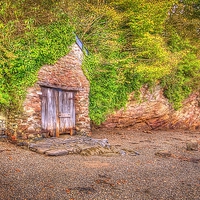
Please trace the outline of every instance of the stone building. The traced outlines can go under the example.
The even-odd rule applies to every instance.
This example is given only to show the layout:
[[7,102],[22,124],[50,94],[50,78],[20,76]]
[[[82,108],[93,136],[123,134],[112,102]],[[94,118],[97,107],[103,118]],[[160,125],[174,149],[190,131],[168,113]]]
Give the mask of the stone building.
[[53,65],[46,65],[41,68],[38,73],[38,80],[32,88],[28,88],[26,98],[23,104],[23,113],[14,117],[14,119],[7,119],[10,123],[8,132],[14,139],[18,137],[26,139],[26,138],[42,136],[45,137],[54,136],[54,137],[64,133],[68,133],[72,134],[75,132],[78,134],[88,134],[90,131],[90,123],[88,105],[89,107],[89,82],[85,76],[81,68],[83,56],[83,52],[76,43],[71,48],[69,54],[61,58]]

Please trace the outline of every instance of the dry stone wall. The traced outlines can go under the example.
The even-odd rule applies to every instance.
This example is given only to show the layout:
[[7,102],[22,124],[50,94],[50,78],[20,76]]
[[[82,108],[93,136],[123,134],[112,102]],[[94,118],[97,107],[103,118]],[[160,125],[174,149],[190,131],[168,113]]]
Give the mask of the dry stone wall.
[[171,104],[168,101],[163,95],[162,89],[157,85],[151,92],[148,88],[144,87],[141,89],[141,93],[140,102],[134,98],[134,93],[131,94],[126,108],[123,108],[108,116],[106,121],[100,127],[113,128],[117,128],[130,127],[133,129],[141,129],[145,130],[160,129],[185,129],[200,130],[200,98],[199,93],[193,93],[183,102],[183,106],[180,110],[176,111],[172,108]]

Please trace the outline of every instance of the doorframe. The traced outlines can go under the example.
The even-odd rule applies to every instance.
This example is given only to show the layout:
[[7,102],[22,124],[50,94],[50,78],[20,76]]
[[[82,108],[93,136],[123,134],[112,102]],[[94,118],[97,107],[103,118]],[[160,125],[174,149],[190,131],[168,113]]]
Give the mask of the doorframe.
[[[69,92],[73,92],[74,106],[74,110],[75,108],[74,112],[75,116],[76,116],[76,105],[75,96],[78,91],[83,90],[82,88],[63,87],[59,87],[47,84],[39,84],[39,85],[41,89],[41,94],[39,94],[41,101],[41,123],[42,121],[42,96],[43,96],[42,92],[42,88],[48,88],[57,90],[58,92],[61,91]],[[56,109],[56,129],[55,136],[58,137],[59,137],[60,133],[60,122],[59,113],[59,109]],[[58,100],[59,95],[57,96],[56,96],[55,100],[56,108],[59,108],[59,98]],[[73,128],[70,128],[70,135],[73,135]],[[76,117],[75,118],[75,127],[76,125]]]

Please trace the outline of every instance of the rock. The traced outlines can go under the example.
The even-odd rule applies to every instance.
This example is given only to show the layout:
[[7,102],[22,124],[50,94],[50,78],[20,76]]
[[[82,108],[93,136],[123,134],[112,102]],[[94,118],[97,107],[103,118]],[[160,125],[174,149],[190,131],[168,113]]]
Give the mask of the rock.
[[161,150],[155,153],[156,156],[165,157],[171,157],[172,154],[171,153],[169,150]]
[[[200,94],[198,92],[191,94],[188,98],[184,100],[182,108],[178,110],[174,110],[169,102],[163,94],[163,89],[158,85],[153,88],[149,89],[145,86],[141,88],[140,93],[140,103],[136,100],[133,93],[130,94],[129,99],[125,108],[124,107],[117,111],[108,115],[106,119],[100,126],[102,128],[108,128],[121,127],[119,128],[131,127],[132,130],[153,130],[157,129],[161,130],[172,129],[190,129],[197,132],[200,128],[200,117],[199,112],[200,114],[199,98]],[[147,132],[151,134],[151,131]]]
[[99,145],[96,144],[94,145],[83,144],[79,144],[77,145],[80,150],[80,155],[88,156],[91,155],[101,155],[106,154],[113,153],[112,149],[110,148],[103,147]]
[[186,144],[186,149],[189,151],[198,151],[198,142],[195,140],[190,140],[192,141],[187,141]]
[[26,134],[22,134],[22,140],[27,140],[27,138],[28,138]]
[[49,148],[37,148],[36,152],[40,154],[45,154],[45,152],[49,150]]
[[126,151],[124,150],[119,151],[119,150],[114,147],[110,146],[107,139],[96,139],[88,137],[77,136],[77,137],[74,136],[66,139],[56,138],[45,138],[39,139],[42,141],[36,141],[34,138],[34,141],[29,143],[28,148],[32,151],[50,156],[58,156],[70,154],[78,154],[86,156],[93,155],[104,155],[108,156],[113,155],[126,155]]
[[27,130],[28,132],[29,133],[34,133],[35,131],[35,129],[34,128],[30,126],[30,128],[29,126]]
[[42,154],[43,153],[45,152],[43,151],[50,150],[51,146],[51,144],[40,143],[36,144],[34,143],[30,143],[28,146],[28,148],[32,151],[37,152]]
[[[137,156],[135,155],[140,155],[140,153],[134,150],[130,149],[123,148],[123,149],[118,152],[122,155],[128,154],[127,155]],[[120,153],[123,152],[124,150],[125,154],[124,154]]]
[[110,146],[107,139],[102,139],[101,141],[101,138],[98,142],[98,144],[99,144],[103,147],[109,147]]
[[22,141],[18,141],[17,144],[17,146],[28,146],[27,142]]
[[28,137],[28,139],[33,139],[35,136],[33,134],[29,134]]
[[50,156],[58,156],[67,155],[68,153],[68,151],[64,149],[52,149],[54,150],[49,150],[45,152],[45,155]]
[[43,132],[41,133],[43,138],[48,138],[49,137],[49,133],[47,132]]
[[126,155],[126,152],[123,150],[119,150],[119,152],[122,156]]
[[75,146],[76,147],[67,147],[67,150],[69,154],[80,154],[81,150],[80,148]]
[[11,143],[17,144],[15,143],[17,143],[17,139],[15,135],[12,135],[10,138]]

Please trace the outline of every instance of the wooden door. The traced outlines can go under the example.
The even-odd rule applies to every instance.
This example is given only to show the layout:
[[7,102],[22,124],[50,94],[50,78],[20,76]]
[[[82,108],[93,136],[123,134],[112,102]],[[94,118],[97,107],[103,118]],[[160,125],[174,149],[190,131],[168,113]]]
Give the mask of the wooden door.
[[49,132],[51,136],[58,136],[62,133],[66,133],[70,131],[70,134],[75,125],[75,112],[74,97],[74,93],[72,92],[64,91],[60,89],[58,89],[42,87],[42,129],[45,131]]

